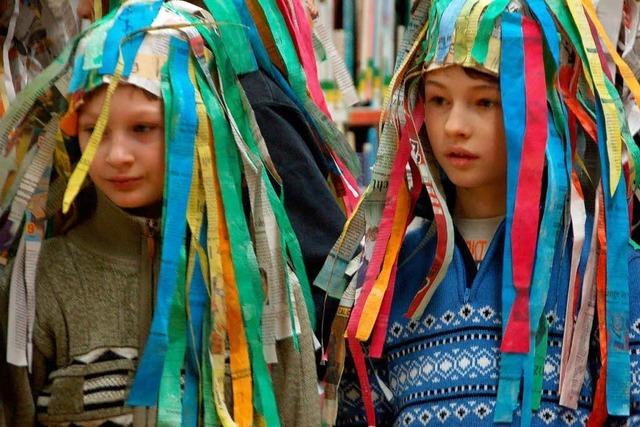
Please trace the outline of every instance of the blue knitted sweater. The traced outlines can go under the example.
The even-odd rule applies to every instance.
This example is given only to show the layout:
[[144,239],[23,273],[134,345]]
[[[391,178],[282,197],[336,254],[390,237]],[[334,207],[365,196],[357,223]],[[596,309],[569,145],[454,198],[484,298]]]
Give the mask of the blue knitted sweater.
[[[435,293],[420,321],[413,321],[404,316],[413,297],[421,285],[434,254],[435,243],[428,223],[406,236],[400,257],[394,297],[387,335],[384,357],[381,361],[372,361],[370,375],[378,425],[411,426],[433,425],[442,426],[492,426],[496,399],[500,358],[502,254],[504,238],[504,224],[499,227],[484,259],[477,271],[463,240],[457,235],[454,257],[445,278]],[[549,326],[548,351],[544,366],[542,401],[540,408],[533,416],[532,426],[580,426],[585,424],[592,404],[597,351],[589,355],[592,363],[584,381],[577,411],[559,406],[558,383],[567,288],[568,261],[559,259],[553,264],[552,281],[544,311]],[[347,363],[340,390],[339,425],[367,425],[358,382],[351,363]],[[610,425],[627,422],[632,426],[640,424],[640,306],[631,304],[630,322],[632,385],[632,417],[628,420],[611,420]],[[640,254],[630,250],[629,277],[633,282],[630,300],[637,301],[640,296],[639,286]],[[385,397],[379,382],[386,385],[393,395]],[[511,425],[521,425],[518,410]]]

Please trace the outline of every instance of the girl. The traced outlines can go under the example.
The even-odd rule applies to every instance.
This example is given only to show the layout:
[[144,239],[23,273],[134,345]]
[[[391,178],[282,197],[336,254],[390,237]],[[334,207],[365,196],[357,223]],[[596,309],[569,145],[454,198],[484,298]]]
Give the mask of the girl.
[[[315,282],[342,300],[333,327],[326,389],[325,422],[343,425],[494,425],[601,425],[616,420],[638,422],[637,325],[640,311],[628,303],[638,297],[639,256],[629,246],[628,203],[637,184],[633,169],[640,157],[622,114],[622,103],[604,63],[604,48],[593,32],[602,28],[589,3],[574,2],[438,0],[417,3],[411,28],[399,60],[383,123],[380,149],[371,184]],[[352,355],[343,374],[346,346]],[[627,82],[637,96],[637,82],[632,78]],[[358,252],[358,241],[364,236],[364,248]]]

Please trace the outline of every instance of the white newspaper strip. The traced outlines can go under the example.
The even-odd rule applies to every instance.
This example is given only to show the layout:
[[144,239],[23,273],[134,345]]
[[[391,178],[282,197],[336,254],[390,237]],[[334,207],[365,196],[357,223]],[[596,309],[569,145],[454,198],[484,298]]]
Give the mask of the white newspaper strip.
[[345,290],[340,300],[339,306],[351,308],[354,304],[356,299],[356,290],[358,278],[354,276]]
[[[578,402],[586,371],[590,340],[590,336],[593,325],[596,301],[596,278],[597,250],[598,241],[597,236],[598,222],[594,220],[589,257],[584,275],[581,304],[574,327],[572,342],[570,347],[571,352],[567,361],[563,378],[560,384],[560,405],[576,410]],[[600,207],[599,196],[603,187],[599,186],[597,190],[595,199],[596,203],[594,217],[598,219]]]
[[428,17],[431,4],[431,0],[417,0],[414,4],[414,9],[408,26],[402,33],[402,38],[399,38],[400,42],[398,52],[396,56],[396,67],[394,71],[397,71],[402,65],[405,56],[409,53],[412,48],[416,38],[426,22]]
[[625,110],[627,114],[627,120],[630,133],[633,136],[637,134],[640,130],[640,110],[637,105],[633,97],[629,97],[625,103]]
[[[292,290],[298,281],[292,281],[293,274],[289,274],[288,266],[284,263],[283,256],[282,239],[274,211],[268,199],[267,190],[263,172],[264,168],[262,161],[247,145],[241,134],[222,93],[221,101],[228,113],[228,117],[233,136],[242,159],[252,212],[253,231],[255,238],[255,250],[262,278],[267,286],[267,295],[262,317],[263,345],[263,350],[266,361],[270,364],[277,363],[276,341],[293,335],[290,319],[292,312],[294,317],[294,329],[299,333],[299,327],[295,309],[295,300],[292,294],[287,295],[287,289]],[[288,289],[286,284],[288,280],[290,284]]]
[[343,59],[338,52],[331,36],[325,25],[317,17],[313,19],[314,25],[314,30],[324,49],[330,60],[338,86],[342,94],[342,99],[345,106],[352,106],[359,102],[359,100],[352,77],[347,69]]
[[243,107],[250,125],[251,131],[260,152],[260,155],[268,172],[272,178],[276,180],[279,185],[281,185],[282,180],[278,173],[274,163],[268,151],[266,143],[255,118],[255,113],[244,91],[240,91]]
[[638,33],[638,28],[640,24],[640,7],[636,1],[628,1],[626,5],[628,8],[627,15],[629,19],[629,26],[625,25],[625,35],[624,48],[621,56],[624,58],[633,50],[636,44],[636,40]]
[[416,321],[420,319],[430,300],[445,276],[453,257],[454,245],[454,231],[452,218],[448,208],[444,197],[444,193],[434,178],[435,175],[431,169],[433,163],[427,161],[427,157],[419,140],[411,140],[412,147],[411,155],[419,170],[424,185],[429,195],[436,220],[440,215],[445,222],[446,231],[444,236],[437,235],[438,240],[446,237],[446,248],[444,258],[440,267],[432,281],[429,289],[423,297],[412,317]]
[[[622,25],[623,6],[624,0],[607,0],[598,4],[597,9],[597,14],[601,21],[604,27],[608,37],[612,42],[613,46],[617,46],[619,38],[621,23]],[[607,51],[606,55],[607,59],[607,64],[612,76],[615,76],[616,72],[616,66],[611,56]]]
[[[44,189],[48,189],[48,183],[49,175],[44,173],[50,165],[56,143],[55,134],[57,127],[58,120],[54,118],[46,125],[44,134],[39,140],[40,148],[31,166],[26,173],[15,201],[12,205],[12,215],[18,210],[22,211],[17,224],[22,223],[25,211],[29,206],[29,212],[33,211],[38,217],[29,214],[26,219],[27,224],[24,228],[19,245],[11,276],[8,330],[7,361],[15,365],[31,367],[32,357],[32,332],[35,319],[35,285],[37,264],[41,247],[41,242],[44,232],[44,211],[46,204]],[[17,232],[17,226],[15,222],[11,232]],[[16,201],[19,206],[14,212]]]
[[74,9],[69,0],[49,0],[48,4],[54,15],[62,20],[63,27],[68,40],[74,37],[79,31],[80,27]]
[[32,345],[33,327],[35,320],[36,290],[35,283],[37,267],[41,245],[41,236],[31,236],[30,228],[26,226],[20,241],[11,276],[9,299],[9,308],[7,339],[7,362],[19,366],[28,366],[30,371],[32,364]]
[[14,236],[21,223],[26,209],[46,169],[50,165],[56,143],[55,135],[58,125],[58,120],[54,118],[47,123],[44,129],[44,133],[40,136],[37,145],[32,148],[37,151],[32,161],[21,180],[16,196],[11,206],[11,210],[9,214],[9,218],[12,222],[10,233]]
[[578,266],[585,238],[585,233],[586,213],[584,199],[578,191],[573,180],[571,184],[570,211],[573,234],[574,237],[573,242],[569,278],[569,289],[567,297],[567,303],[565,311],[565,319],[563,341],[561,354],[560,377],[560,384],[564,383],[563,382],[571,349],[575,320],[573,315],[575,292]]
[[11,283],[9,295],[9,306],[6,359],[8,363],[23,367],[27,366],[30,359],[30,348],[28,340],[29,306],[27,299],[27,293],[25,285],[25,238],[23,234],[19,244],[11,274]]
[[5,40],[4,41],[2,51],[2,59],[4,75],[3,78],[3,82],[6,94],[10,102],[14,100],[16,95],[13,80],[9,58],[9,52],[14,36],[15,30],[19,15],[19,8],[20,0],[14,0],[14,8],[10,20]]
[[[269,296],[269,303],[265,305],[262,319],[269,327],[263,326],[263,330],[267,329],[270,337],[273,337],[274,341],[280,341],[292,337],[294,332],[298,336],[301,330],[297,312],[294,317],[294,325],[292,329],[287,300],[286,289],[276,290],[277,294]],[[294,289],[300,289],[300,284],[294,272],[287,266],[290,283],[291,284],[289,296],[294,310],[297,310],[298,303],[296,301]],[[277,304],[272,304],[272,300],[279,300]],[[272,350],[270,349],[266,354],[273,354]],[[268,363],[277,363],[277,359],[273,362],[268,360]]]

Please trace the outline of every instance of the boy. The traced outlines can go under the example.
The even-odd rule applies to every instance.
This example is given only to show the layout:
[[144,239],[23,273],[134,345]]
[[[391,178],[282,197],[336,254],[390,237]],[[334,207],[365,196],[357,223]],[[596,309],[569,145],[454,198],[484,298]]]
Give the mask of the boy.
[[[328,424],[351,425],[532,425],[602,425],[616,421],[636,422],[638,406],[636,323],[640,312],[628,303],[638,297],[639,256],[628,247],[627,183],[636,178],[627,174],[635,163],[637,149],[615,107],[622,107],[597,53],[602,51],[585,22],[596,22],[589,8],[559,2],[438,1],[417,3],[409,47],[400,58],[381,137],[388,143],[380,148],[372,182],[316,281],[336,296],[346,286],[333,327],[326,390],[328,403],[322,416]],[[402,238],[408,225],[416,215],[428,220]],[[345,344],[352,353],[343,379]],[[624,149],[634,160],[622,166],[620,152]],[[354,254],[363,235],[365,248],[349,263]],[[563,52],[558,34],[570,34],[571,43],[563,39]],[[591,334],[601,343],[589,349]]]
[[[34,197],[28,206],[29,213],[61,206],[74,212],[55,238],[44,241],[36,278],[36,307],[33,328],[27,327],[27,337],[33,336],[33,352],[23,349],[9,336],[10,357],[31,366],[31,390],[36,400],[38,423],[48,425],[153,424],[198,425],[222,420],[222,424],[317,425],[319,414],[311,321],[313,309],[300,249],[273,182],[280,182],[235,71],[241,62],[231,63],[214,19],[206,11],[183,2],[131,1],[91,28],[81,39],[72,57],[61,58],[59,64],[71,64],[70,106],[54,85],[45,93],[53,100],[47,117],[32,117],[20,122],[13,111],[7,118],[19,124],[9,136],[11,143],[32,132],[41,136],[35,156],[54,151],[57,115],[64,113],[59,125],[67,139],[55,152],[56,177],[52,178],[48,204],[37,205],[43,199]],[[41,217],[31,214],[27,230],[36,243],[42,228]],[[11,278],[22,270],[21,259],[34,257],[19,247]],[[23,402],[31,398],[23,375],[16,382]],[[1,231],[15,236],[13,211]],[[29,411],[13,421],[17,425],[34,422]],[[47,191],[48,173],[45,169],[36,193]],[[63,187],[69,181],[62,201],[54,191]],[[7,182],[6,196],[11,201],[12,182]],[[85,172],[92,178],[89,186],[82,185]],[[30,275],[15,280],[29,285]],[[10,309],[16,309],[16,298],[11,299]],[[249,60],[239,54],[233,61]],[[19,174],[13,182],[24,183]]]

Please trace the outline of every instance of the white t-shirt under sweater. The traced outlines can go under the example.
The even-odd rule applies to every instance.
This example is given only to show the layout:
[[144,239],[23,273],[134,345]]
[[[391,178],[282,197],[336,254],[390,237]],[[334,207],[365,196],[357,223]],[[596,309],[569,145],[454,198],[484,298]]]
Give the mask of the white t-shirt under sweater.
[[499,225],[505,216],[498,216],[489,218],[476,219],[455,217],[454,221],[460,233],[464,239],[478,268],[484,258],[491,241]]

